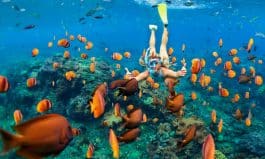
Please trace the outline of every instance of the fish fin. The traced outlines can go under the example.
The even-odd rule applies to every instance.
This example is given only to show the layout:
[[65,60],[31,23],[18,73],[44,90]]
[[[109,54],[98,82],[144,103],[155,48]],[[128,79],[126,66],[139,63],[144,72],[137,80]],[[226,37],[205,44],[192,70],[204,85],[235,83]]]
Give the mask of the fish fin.
[[37,116],[39,117],[35,118],[29,120],[25,122],[15,126],[14,129],[16,132],[22,135],[23,135],[25,131],[26,131],[29,126],[39,121],[48,120],[53,117],[57,117],[60,115],[56,114],[44,114],[46,115]]
[[0,135],[2,136],[3,144],[3,151],[4,153],[7,152],[13,148],[18,147],[20,145],[21,139],[23,137],[17,136],[19,135],[14,135],[2,129],[0,129]]
[[22,149],[22,148],[18,150],[17,149],[16,154],[24,158],[31,159],[42,159],[42,156],[35,154],[26,149]]

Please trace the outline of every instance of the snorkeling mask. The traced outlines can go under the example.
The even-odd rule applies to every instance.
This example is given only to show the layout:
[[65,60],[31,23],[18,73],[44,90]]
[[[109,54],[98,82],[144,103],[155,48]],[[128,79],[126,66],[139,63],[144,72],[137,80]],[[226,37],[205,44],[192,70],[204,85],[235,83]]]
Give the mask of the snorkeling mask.
[[144,59],[146,64],[147,64],[147,69],[148,69],[151,74],[152,72],[152,74],[156,72],[156,69],[157,65],[162,63],[159,57],[152,58],[151,59],[149,55],[150,53],[150,48],[148,48],[146,52],[145,57]]

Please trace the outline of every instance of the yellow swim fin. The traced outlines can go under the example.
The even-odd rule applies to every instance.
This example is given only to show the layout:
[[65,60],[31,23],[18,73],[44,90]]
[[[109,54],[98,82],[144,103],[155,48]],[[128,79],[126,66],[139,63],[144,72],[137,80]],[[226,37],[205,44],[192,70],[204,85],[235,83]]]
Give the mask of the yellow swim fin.
[[167,13],[167,7],[166,3],[161,3],[157,5],[158,11],[159,14],[162,21],[164,25],[167,25],[168,24]]

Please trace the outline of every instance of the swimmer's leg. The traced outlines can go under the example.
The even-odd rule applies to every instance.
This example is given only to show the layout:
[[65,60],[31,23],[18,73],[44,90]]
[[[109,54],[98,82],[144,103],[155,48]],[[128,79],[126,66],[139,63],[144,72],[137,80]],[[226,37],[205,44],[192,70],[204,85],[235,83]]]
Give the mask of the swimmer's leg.
[[151,35],[150,36],[149,43],[150,53],[152,54],[156,54],[155,43],[156,42],[155,35],[155,31],[157,30],[157,26],[155,25],[149,25],[149,29],[151,30]]
[[160,51],[160,57],[162,61],[164,66],[169,67],[169,59],[167,51],[168,34],[168,31],[166,27],[164,27],[162,38],[161,42]]

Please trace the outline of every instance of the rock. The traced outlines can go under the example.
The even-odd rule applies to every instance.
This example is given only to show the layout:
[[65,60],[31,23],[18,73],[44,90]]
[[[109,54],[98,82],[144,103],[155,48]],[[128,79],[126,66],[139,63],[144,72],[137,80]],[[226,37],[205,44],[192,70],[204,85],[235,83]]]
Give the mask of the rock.
[[241,138],[238,145],[243,147],[241,148],[244,149],[245,149],[259,156],[264,156],[265,154],[265,138],[264,136],[265,132],[263,131],[259,131],[257,130],[244,135],[239,138]]

